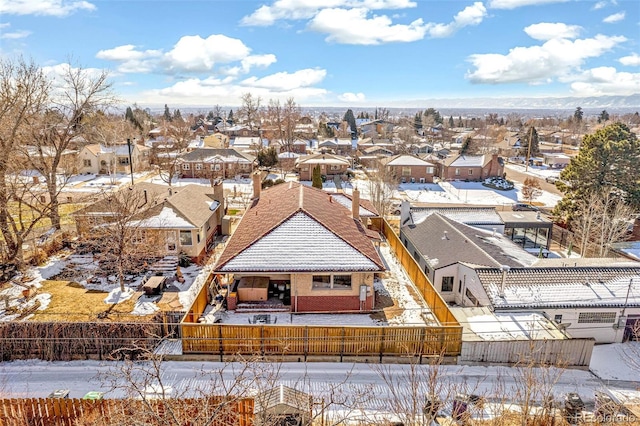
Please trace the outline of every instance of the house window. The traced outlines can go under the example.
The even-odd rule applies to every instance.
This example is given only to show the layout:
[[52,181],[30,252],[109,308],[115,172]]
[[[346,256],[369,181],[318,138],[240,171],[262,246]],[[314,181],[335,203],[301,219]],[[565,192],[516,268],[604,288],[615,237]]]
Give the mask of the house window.
[[449,292],[453,291],[454,276],[448,276],[446,277],[442,277],[442,282],[441,291],[444,292]]
[[350,289],[351,287],[351,275],[334,275],[333,278],[333,288],[342,289]]
[[471,293],[469,289],[466,289],[466,293],[465,291],[466,296],[471,302],[474,306],[477,306],[478,302],[474,295]]
[[218,171],[222,170],[221,169],[221,164],[217,163],[215,165],[214,163],[213,170]]
[[473,169],[468,169],[468,173],[469,175],[473,175]]
[[413,252],[413,257],[417,262],[419,259],[419,255],[417,251],[415,249]]
[[118,163],[121,165],[129,165],[129,158],[127,157],[119,157],[118,159]]
[[351,275],[314,275],[312,278],[312,289],[351,289]]
[[428,265],[425,265],[424,268],[424,272],[426,276],[427,274],[427,277],[430,273],[430,271]]
[[461,169],[457,168],[455,170],[455,175],[458,176],[460,175],[460,170]]
[[191,246],[192,244],[192,236],[191,231],[186,231],[182,230],[181,229],[179,238],[180,240],[180,245],[183,246]]
[[614,323],[616,318],[616,312],[584,312],[579,314],[578,323]]
[[195,170],[202,170],[203,166],[201,163],[197,163],[195,166]]
[[340,170],[340,166],[338,165],[331,165],[330,170]]
[[562,315],[560,314],[558,314],[554,316],[554,321],[559,324],[560,323],[562,322]]
[[84,167],[91,167],[92,163],[91,165],[91,159],[84,159],[83,162]]
[[331,288],[331,276],[329,275],[314,275],[312,278],[312,287],[315,289],[326,289]]
[[190,170],[190,164],[186,163],[182,165],[182,169],[185,170]]
[[426,168],[426,173],[429,174],[433,174],[434,172],[434,167],[429,166],[427,167]]
[[411,167],[402,167],[402,176],[410,176],[411,174]]

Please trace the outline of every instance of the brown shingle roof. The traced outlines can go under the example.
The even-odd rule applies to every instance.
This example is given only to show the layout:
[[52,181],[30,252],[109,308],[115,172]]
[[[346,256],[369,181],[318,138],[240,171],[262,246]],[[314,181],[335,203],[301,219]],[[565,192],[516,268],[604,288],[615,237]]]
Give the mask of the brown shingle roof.
[[286,220],[298,212],[303,212],[325,227],[331,232],[360,252],[383,270],[384,266],[374,246],[360,224],[351,217],[351,212],[339,203],[333,200],[329,194],[319,189],[311,187],[295,182],[290,182],[286,184],[281,184],[262,191],[260,198],[254,201],[245,214],[218,261],[215,269],[219,269],[236,256],[276,228]]

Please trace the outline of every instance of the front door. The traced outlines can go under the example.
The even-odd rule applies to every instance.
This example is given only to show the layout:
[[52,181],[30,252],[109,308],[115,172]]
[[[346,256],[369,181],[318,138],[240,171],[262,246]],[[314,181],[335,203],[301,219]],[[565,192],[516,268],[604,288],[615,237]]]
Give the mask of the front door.
[[177,238],[176,231],[167,231],[166,245],[166,249],[168,254],[176,254],[177,252]]

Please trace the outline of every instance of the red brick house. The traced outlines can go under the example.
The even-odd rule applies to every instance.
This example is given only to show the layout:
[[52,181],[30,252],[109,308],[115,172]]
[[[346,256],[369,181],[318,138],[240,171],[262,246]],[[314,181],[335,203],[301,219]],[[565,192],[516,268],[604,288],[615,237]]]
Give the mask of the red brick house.
[[490,177],[501,177],[504,173],[504,161],[496,154],[489,155],[487,154],[478,156],[462,155],[452,156],[445,159],[440,163],[439,175],[442,180],[457,180],[480,181]]
[[386,269],[374,245],[379,239],[378,233],[365,228],[359,217],[361,208],[358,191],[354,191],[351,208],[347,208],[325,191],[295,182],[286,183],[261,191],[258,182],[254,181],[254,193],[256,197],[227,244],[213,270],[219,274],[226,274],[232,284],[228,298],[229,309],[235,309],[236,303],[269,301],[277,294],[284,305],[289,305],[292,312],[305,312],[370,311],[374,305],[374,275]]
[[244,176],[248,176],[253,172],[256,161],[252,155],[236,151],[235,149],[226,148],[201,148],[184,154],[176,161],[177,173],[183,178],[203,178],[210,179],[221,178],[223,179],[234,178],[239,175]]
[[380,163],[388,170],[392,172],[398,178],[400,183],[432,183],[437,169],[436,164],[431,163],[416,156],[407,154],[401,154],[390,157],[379,159]]
[[345,174],[351,165],[351,160],[342,156],[324,153],[298,157],[296,164],[296,169],[299,174],[299,179],[302,181],[308,181],[312,180],[313,170],[315,166],[320,166],[321,175],[328,177],[339,176]]

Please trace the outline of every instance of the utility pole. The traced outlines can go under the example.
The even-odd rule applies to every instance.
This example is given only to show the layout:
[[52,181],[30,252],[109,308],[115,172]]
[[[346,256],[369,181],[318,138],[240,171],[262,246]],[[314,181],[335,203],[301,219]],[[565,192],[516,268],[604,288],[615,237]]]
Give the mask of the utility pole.
[[129,162],[130,168],[131,182],[132,188],[134,185],[133,167],[132,158],[132,150],[131,139],[128,138],[127,141],[128,148]]
[[528,172],[529,160],[530,160],[531,148],[533,135],[533,131],[534,127],[532,125],[531,127],[528,144],[527,155],[525,166],[525,172]]

